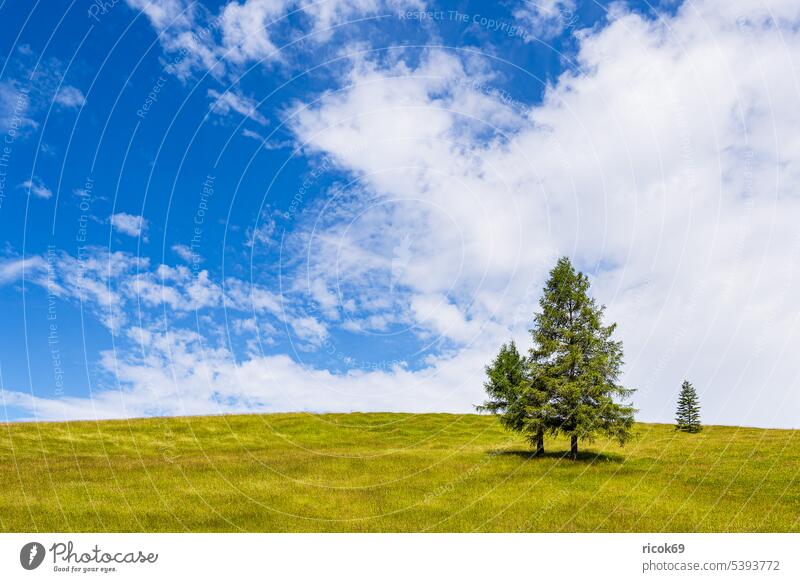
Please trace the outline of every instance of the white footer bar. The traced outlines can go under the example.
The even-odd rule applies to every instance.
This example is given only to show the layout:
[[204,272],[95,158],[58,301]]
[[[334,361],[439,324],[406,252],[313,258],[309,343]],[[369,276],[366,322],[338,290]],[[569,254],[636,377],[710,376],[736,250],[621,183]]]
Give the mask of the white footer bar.
[[728,580],[800,580],[800,534],[1,534],[0,539],[0,580],[187,580],[251,580],[346,580],[350,581],[437,580],[529,581],[546,579],[571,580]]

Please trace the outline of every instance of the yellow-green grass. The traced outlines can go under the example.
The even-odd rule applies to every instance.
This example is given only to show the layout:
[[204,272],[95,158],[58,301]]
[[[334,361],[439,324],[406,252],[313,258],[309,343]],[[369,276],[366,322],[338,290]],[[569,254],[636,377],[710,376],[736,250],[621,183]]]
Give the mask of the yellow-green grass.
[[637,424],[635,440],[624,448],[602,440],[585,446],[579,461],[565,460],[566,442],[547,440],[548,454],[543,458],[531,458],[524,438],[504,431],[493,417],[469,414],[285,414],[143,419],[94,422],[0,424],[0,531],[100,531],[419,532],[423,531],[582,532],[684,532],[800,532],[800,431],[708,426],[700,435],[676,433],[670,425]]

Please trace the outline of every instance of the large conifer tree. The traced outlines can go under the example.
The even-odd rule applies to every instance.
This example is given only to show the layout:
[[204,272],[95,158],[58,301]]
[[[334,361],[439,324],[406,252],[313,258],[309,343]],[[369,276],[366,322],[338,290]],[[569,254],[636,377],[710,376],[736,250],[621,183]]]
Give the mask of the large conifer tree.
[[604,306],[599,306],[589,295],[589,282],[587,277],[574,269],[569,259],[563,256],[551,271],[540,302],[541,311],[536,314],[531,332],[534,344],[528,359],[528,377],[531,387],[538,393],[547,395],[538,412],[546,431],[554,435],[562,434],[571,437],[570,457],[577,458],[579,440],[592,440],[598,433],[615,438],[623,445],[630,438],[635,409],[624,403],[634,391],[623,387],[618,381],[623,360],[622,343],[611,338],[617,324],[603,325]]
[[700,410],[699,399],[693,385],[685,379],[681,388],[676,415],[676,430],[693,433],[701,432],[702,428],[700,420]]

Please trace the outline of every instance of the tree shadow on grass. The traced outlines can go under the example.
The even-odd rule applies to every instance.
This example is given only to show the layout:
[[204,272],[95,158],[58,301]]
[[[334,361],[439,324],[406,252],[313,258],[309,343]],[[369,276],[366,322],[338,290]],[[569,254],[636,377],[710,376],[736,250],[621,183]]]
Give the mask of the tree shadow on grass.
[[501,457],[506,456],[514,456],[528,460],[550,459],[561,460],[568,462],[574,462],[621,463],[625,460],[623,456],[619,454],[609,453],[599,453],[591,451],[579,451],[577,460],[574,460],[569,457],[569,451],[550,451],[538,456],[531,449],[505,449],[488,451],[488,455]]

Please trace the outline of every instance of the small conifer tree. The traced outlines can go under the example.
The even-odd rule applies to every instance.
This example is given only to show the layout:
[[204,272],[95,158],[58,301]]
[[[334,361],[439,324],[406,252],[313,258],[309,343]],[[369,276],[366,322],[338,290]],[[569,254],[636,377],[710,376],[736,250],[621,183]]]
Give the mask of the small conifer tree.
[[544,455],[544,433],[545,427],[538,412],[547,397],[532,387],[527,375],[527,360],[518,352],[516,344],[512,341],[502,345],[498,354],[486,368],[487,380],[484,384],[489,399],[476,409],[498,415],[501,422],[508,429],[524,433],[535,447],[536,455]]
[[700,421],[700,408],[699,399],[695,389],[690,382],[684,381],[682,385],[679,397],[676,416],[676,430],[692,433],[700,432],[702,428]]

